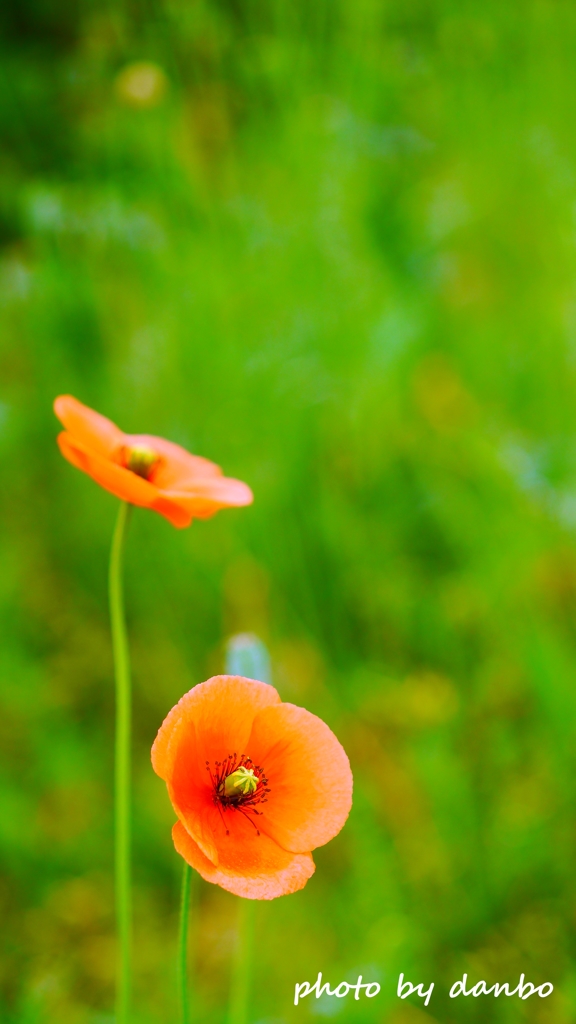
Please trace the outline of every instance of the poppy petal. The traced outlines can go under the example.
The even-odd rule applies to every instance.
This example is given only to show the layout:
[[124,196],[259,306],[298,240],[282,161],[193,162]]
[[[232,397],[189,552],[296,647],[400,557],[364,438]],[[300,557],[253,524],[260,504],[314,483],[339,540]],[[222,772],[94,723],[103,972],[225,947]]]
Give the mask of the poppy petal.
[[61,395],[54,401],[54,411],[67,431],[78,441],[101,456],[109,456],[125,443],[125,434],[110,420],[86,406],[70,395]]
[[163,516],[174,526],[178,528],[188,527],[194,518],[202,518],[202,516],[197,514],[193,517],[192,513],[182,508],[178,503],[160,493],[154,501],[149,507]]
[[280,703],[280,698],[276,690],[266,683],[237,676],[223,676],[214,677],[192,688],[169,713],[160,728],[152,749],[152,761],[154,769],[164,781],[169,781],[180,739],[193,723],[198,737],[198,757],[203,764],[207,760],[213,764],[215,759],[222,760],[230,753],[245,753],[255,715],[263,708]]
[[142,446],[150,448],[162,457],[158,467],[153,471],[152,478],[155,485],[163,490],[178,490],[194,484],[196,478],[222,477],[222,470],[218,465],[203,457],[191,454],[179,445],[162,438],[150,435],[126,435],[124,443],[130,447],[135,446]]
[[197,734],[193,723],[189,723],[184,733],[176,731],[169,743],[169,756],[172,761],[169,780],[167,784],[169,796],[176,813],[205,856],[214,864],[218,863],[218,851],[212,826],[211,810],[215,809],[214,800],[214,787],[205,763],[201,762],[198,752]]
[[[206,880],[216,884],[240,897],[252,899],[273,899],[302,889],[316,869],[310,853],[290,855],[276,848],[282,856],[275,856],[275,868],[266,871],[257,869],[254,874],[241,874],[221,865],[216,866],[205,856],[179,820],[173,827],[172,834],[176,851]],[[266,843],[273,842],[263,835],[261,838]]]
[[143,507],[150,507],[159,496],[157,488],[145,479],[94,451],[67,432],[61,432],[57,438],[60,449],[65,458],[75,466],[89,475],[104,488],[124,500]]
[[213,800],[213,787],[207,767],[214,773],[217,761],[224,761],[230,754],[244,754],[255,714],[262,708],[281,701],[277,691],[269,684],[234,676],[218,676],[198,685],[188,692],[168,715],[158,733],[152,749],[152,762],[154,769],[166,782],[174,809],[205,854],[216,862],[219,858],[217,835],[221,841],[225,833]]
[[252,504],[253,496],[251,489],[241,481],[224,477],[214,477],[206,479],[198,479],[190,483],[185,490],[166,489],[164,493],[173,501],[179,504],[181,508],[189,511],[193,515],[204,518],[226,507],[240,507]]
[[248,745],[250,757],[264,768],[270,790],[259,827],[287,851],[301,853],[326,843],[340,831],[350,811],[352,800],[352,775],[347,755],[336,737],[323,721],[303,708],[287,703],[260,710],[255,717]]

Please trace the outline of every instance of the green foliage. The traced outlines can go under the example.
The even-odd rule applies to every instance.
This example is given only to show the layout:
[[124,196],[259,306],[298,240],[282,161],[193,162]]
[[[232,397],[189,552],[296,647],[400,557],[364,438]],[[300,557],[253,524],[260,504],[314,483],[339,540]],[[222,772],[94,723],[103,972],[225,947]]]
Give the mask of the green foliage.
[[[0,800],[0,1017],[9,1024],[110,1024],[113,999],[112,844],[112,667],[106,603],[106,567],[116,501],[60,458],[51,403],[57,393],[72,393],[131,431],[161,434],[216,462],[254,488],[255,503],[179,532],[153,513],[136,511],[128,542],[127,593],[135,682],[136,999],[138,1024],[160,1024],[176,1018],[175,964],[180,863],[169,839],[173,813],[149,762],[150,745],[165,714],[187,688],[223,669],[226,637],[244,631],[260,635],[271,651],[273,679],[283,697],[325,717],[349,751],[356,782],[354,809],[342,835],[316,854],[317,873],[300,894],[257,906],[253,1024],[314,1019],[312,999],[292,1007],[295,981],[379,979],[383,990],[376,1000],[325,1002],[317,1009],[357,1023],[572,1021],[575,1014],[575,802],[576,426],[576,138],[574,134],[576,12],[555,0],[474,5],[437,0],[155,0],[147,4],[94,0],[86,5],[11,0],[3,6],[0,189],[0,450],[2,461]],[[224,1020],[233,936],[234,898],[196,878],[193,962],[198,1024]],[[447,990],[466,971],[472,980],[552,982],[558,989],[548,1001],[447,999]],[[395,999],[399,972],[437,988],[425,1013]]]

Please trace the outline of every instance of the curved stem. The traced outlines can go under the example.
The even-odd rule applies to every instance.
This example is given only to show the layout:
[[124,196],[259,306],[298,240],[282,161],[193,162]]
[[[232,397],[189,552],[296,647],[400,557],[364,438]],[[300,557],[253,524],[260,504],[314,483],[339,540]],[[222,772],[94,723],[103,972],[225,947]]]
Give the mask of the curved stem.
[[187,955],[191,881],[192,868],[184,861],[181,894],[179,939],[178,956],[178,975],[181,1006],[181,1024],[189,1024],[189,1001]]
[[232,971],[229,1008],[227,1024],[247,1024],[248,1016],[248,1004],[250,991],[253,957],[255,901],[250,899],[239,898],[237,932]]
[[125,619],[122,568],[124,539],[131,506],[123,501],[120,506],[113,537],[109,571],[109,596],[116,691],[115,773],[115,895],[117,938],[117,969],[116,1024],[128,1024],[130,1011],[131,967],[131,877],[130,854],[131,837],[130,806],[130,760],[131,702],[130,664]]

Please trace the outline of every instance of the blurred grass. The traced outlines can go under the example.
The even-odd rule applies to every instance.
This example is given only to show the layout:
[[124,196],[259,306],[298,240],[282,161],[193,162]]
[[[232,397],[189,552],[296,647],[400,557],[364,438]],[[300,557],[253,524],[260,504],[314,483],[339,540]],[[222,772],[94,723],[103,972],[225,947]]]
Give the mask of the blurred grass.
[[[355,807],[343,834],[316,855],[317,873],[302,893],[258,907],[254,1024],[284,1024],[316,1015],[310,1001],[291,1006],[295,981],[365,977],[382,980],[376,1000],[319,1004],[316,1012],[364,1024],[482,1021],[568,1024],[576,1014],[574,862],[576,527],[576,260],[575,11],[557,0],[476,6],[437,0],[374,0],[105,2],[73,7],[57,0],[8,0],[0,14],[2,58],[0,192],[0,449],[3,463],[1,588],[0,1017],[9,1024],[110,1024],[113,982],[111,876],[112,671],[106,607],[106,567],[115,501],[59,458],[51,401],[69,391],[130,430],[162,434],[217,462],[254,487],[255,505],[176,532],[157,515],[137,513],[129,543],[127,582],[135,676],[137,1022],[155,1024],[175,1018],[174,960],[180,865],[170,842],[171,809],[149,765],[149,748],[163,716],[186,689],[223,667],[224,637],[246,629],[267,641],[280,694],[325,717],[350,752],[356,783]],[[223,1021],[234,923],[233,898],[198,880],[196,940],[200,1021]],[[472,980],[553,982],[558,990],[545,1002],[447,1000],[447,990],[466,970]],[[394,998],[399,972],[437,987],[426,1013]]]

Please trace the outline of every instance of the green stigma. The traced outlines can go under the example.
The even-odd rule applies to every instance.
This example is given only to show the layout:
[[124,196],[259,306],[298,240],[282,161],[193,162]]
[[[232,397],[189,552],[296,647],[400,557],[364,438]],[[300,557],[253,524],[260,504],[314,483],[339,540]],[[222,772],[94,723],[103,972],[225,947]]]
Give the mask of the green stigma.
[[222,795],[229,799],[244,797],[252,795],[256,791],[259,781],[253,770],[245,767],[241,766],[224,779],[221,785]]
[[145,446],[135,446],[128,449],[126,461],[126,467],[135,474],[145,479],[148,479],[153,469],[160,460],[160,456],[152,449]]

